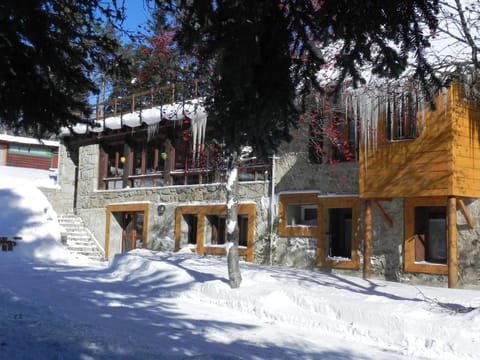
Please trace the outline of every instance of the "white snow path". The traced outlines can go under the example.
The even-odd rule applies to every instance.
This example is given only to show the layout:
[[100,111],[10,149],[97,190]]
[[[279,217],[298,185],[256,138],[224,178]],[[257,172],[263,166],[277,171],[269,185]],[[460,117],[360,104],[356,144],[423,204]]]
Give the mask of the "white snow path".
[[[77,267],[25,262],[22,266],[9,266],[9,261],[0,263],[1,302],[0,320],[0,359],[27,359],[35,348],[49,348],[48,359],[181,359],[190,357],[204,359],[408,359],[439,358],[443,354],[457,355],[456,359],[469,359],[472,343],[479,335],[473,333],[471,324],[463,333],[457,331],[470,316],[476,330],[480,329],[480,316],[477,310],[468,314],[450,314],[440,307],[425,301],[417,288],[383,282],[369,282],[359,279],[333,276],[321,273],[242,264],[243,283],[241,289],[231,290],[225,278],[226,264],[222,258],[205,258],[189,255],[152,253],[144,250],[117,257],[110,267]],[[480,296],[476,296],[462,305],[480,305]],[[435,297],[438,289],[428,288],[423,290]],[[428,322],[438,317],[451,323],[451,332],[447,322]]]

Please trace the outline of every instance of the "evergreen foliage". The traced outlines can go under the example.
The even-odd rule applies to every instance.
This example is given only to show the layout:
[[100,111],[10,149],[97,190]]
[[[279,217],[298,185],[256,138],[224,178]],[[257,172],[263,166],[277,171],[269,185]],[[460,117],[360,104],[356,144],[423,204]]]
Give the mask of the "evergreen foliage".
[[81,121],[87,110],[87,98],[98,91],[92,75],[97,71],[112,73],[126,71],[128,65],[119,54],[119,43],[113,30],[123,18],[123,10],[113,1],[106,3],[99,0],[79,0],[75,1],[63,0],[5,0],[0,3],[0,85],[0,122],[8,128],[40,136],[46,133],[57,132],[61,126]]
[[[169,24],[176,27],[178,43],[184,51],[194,54],[205,66],[213,66],[212,82],[213,90],[209,104],[209,122],[232,151],[247,143],[255,148],[258,153],[266,155],[276,150],[280,143],[291,138],[290,129],[297,124],[304,97],[314,89],[321,91],[325,90],[317,77],[318,71],[327,66],[334,67],[338,72],[337,83],[348,79],[357,84],[363,81],[361,69],[370,65],[371,72],[384,77],[397,77],[406,69],[409,55],[413,54],[416,61],[415,75],[422,81],[426,89],[439,84],[432,75],[432,70],[424,56],[424,49],[428,46],[427,35],[437,27],[438,0],[329,0],[323,1],[273,0],[155,0],[161,13],[171,13]],[[330,59],[325,53],[332,47],[337,48]]]

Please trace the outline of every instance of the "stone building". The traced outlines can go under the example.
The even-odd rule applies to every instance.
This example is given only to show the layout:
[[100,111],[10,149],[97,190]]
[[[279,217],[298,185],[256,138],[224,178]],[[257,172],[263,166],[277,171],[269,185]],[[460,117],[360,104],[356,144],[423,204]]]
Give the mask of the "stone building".
[[[421,105],[418,93],[410,89],[370,94],[358,91],[344,94],[338,106],[328,107],[323,102],[318,107],[328,115],[321,124],[310,122],[296,131],[295,140],[268,161],[243,164],[240,170],[238,193],[239,203],[240,254],[245,260],[262,264],[288,266],[390,280],[415,284],[472,288],[480,288],[480,248],[479,244],[480,188],[480,111],[472,103],[465,100],[462,86],[453,86],[438,95],[435,111]],[[208,125],[204,111],[195,103],[189,108],[178,112],[179,100],[170,106],[151,104],[140,110],[133,103],[122,115],[115,103],[110,114],[100,110],[92,123],[79,125],[64,133],[60,153],[59,176],[60,189],[47,193],[58,213],[72,211],[79,215],[104,249],[106,258],[139,247],[162,251],[176,251],[187,248],[200,254],[225,255],[225,175],[221,165],[221,148],[208,144]]]

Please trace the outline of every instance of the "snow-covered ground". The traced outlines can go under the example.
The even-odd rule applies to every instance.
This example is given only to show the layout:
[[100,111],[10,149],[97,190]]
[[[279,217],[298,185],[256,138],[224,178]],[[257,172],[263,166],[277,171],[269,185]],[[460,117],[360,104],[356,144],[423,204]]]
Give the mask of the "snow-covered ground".
[[0,252],[0,359],[237,359],[373,359],[480,359],[480,292],[412,286],[287,268],[270,267],[241,263],[243,282],[239,289],[231,290],[228,284],[225,257],[201,257],[191,253],[158,253],[142,249],[116,256],[112,263],[98,263],[70,255],[59,243],[59,230],[55,215],[45,197],[32,185],[22,184],[20,188],[0,184],[0,203],[4,204],[0,217],[0,235],[23,236],[12,252]]

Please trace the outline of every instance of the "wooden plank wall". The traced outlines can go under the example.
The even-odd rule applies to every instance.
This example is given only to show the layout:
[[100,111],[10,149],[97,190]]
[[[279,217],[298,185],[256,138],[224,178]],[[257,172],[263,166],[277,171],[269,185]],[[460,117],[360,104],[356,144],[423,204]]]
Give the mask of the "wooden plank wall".
[[[364,146],[360,147],[360,198],[376,198],[440,196],[452,195],[470,197],[480,197],[479,164],[475,163],[480,154],[478,130],[480,117],[479,113],[469,108],[462,102],[460,89],[459,85],[453,85],[448,92],[440,94],[436,100],[436,110],[427,109],[424,114],[416,114],[419,121],[419,136],[417,139],[379,143],[376,151],[370,150],[365,153]],[[377,134],[380,139],[383,134]]]
[[7,153],[7,166],[19,167],[39,169],[47,170],[52,166],[50,158],[34,156]]
[[476,198],[480,197],[480,106],[475,106],[470,102],[462,101],[465,97],[464,89],[461,85],[452,86],[449,107],[451,111],[454,135],[453,156],[455,165],[454,170],[452,195],[463,197],[467,197]]

